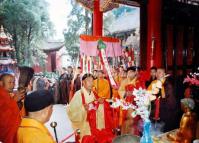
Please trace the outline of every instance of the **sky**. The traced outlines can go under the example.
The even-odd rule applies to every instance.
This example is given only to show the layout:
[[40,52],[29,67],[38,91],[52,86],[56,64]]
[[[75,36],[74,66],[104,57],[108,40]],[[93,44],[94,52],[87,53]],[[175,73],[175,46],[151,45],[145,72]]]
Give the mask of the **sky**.
[[70,12],[72,7],[71,8],[70,1],[68,0],[47,0],[48,4],[49,2],[49,8],[48,6],[50,18],[54,26],[54,28],[56,32],[55,36],[53,38],[57,40],[63,40],[64,38],[63,34],[63,30],[67,28],[67,16],[68,16]]

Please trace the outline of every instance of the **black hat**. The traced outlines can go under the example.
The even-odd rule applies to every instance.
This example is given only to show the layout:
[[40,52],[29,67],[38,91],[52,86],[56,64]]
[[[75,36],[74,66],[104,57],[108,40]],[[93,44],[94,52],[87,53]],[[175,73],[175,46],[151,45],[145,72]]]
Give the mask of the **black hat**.
[[47,90],[38,90],[36,91],[35,91],[29,94],[25,97],[24,106],[25,104],[25,109],[29,112],[33,112],[41,110],[50,105],[53,104],[53,97],[51,93]]
[[136,71],[138,70],[138,67],[134,66],[129,67],[127,69],[127,73],[129,70]]
[[82,81],[89,77],[92,77],[94,79],[93,75],[89,73],[87,73],[82,76]]

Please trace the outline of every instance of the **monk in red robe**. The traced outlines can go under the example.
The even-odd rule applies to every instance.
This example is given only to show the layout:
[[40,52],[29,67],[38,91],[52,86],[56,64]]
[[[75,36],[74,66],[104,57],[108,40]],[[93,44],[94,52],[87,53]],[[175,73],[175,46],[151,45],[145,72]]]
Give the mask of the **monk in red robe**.
[[10,96],[9,91],[3,86],[6,84],[10,84],[9,88],[10,87],[15,83],[11,82],[10,83],[10,78],[13,75],[7,75],[6,77],[2,78],[0,77],[0,113],[0,141],[4,143],[17,143],[16,137],[16,133],[21,120],[20,111],[18,107],[17,102]]

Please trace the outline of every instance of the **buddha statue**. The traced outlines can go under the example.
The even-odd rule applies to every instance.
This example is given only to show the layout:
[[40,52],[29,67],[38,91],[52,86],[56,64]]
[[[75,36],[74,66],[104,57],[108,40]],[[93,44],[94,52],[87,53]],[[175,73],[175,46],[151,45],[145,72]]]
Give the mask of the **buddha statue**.
[[196,133],[197,117],[195,113],[191,111],[194,109],[195,104],[193,100],[194,99],[189,98],[185,98],[181,100],[181,109],[182,109],[184,113],[182,117],[180,122],[180,126],[178,130],[177,129],[176,134],[170,134],[172,133],[167,134],[167,137],[172,141],[176,143],[192,143],[192,142],[195,137]]

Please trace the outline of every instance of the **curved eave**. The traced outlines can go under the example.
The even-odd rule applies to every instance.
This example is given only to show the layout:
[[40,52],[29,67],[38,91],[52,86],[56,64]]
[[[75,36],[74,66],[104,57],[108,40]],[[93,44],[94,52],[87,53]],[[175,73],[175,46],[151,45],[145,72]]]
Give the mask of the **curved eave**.
[[15,49],[9,46],[1,46],[0,44],[0,52],[3,51],[3,52],[6,51],[14,51]]
[[76,0],[76,2],[77,2],[87,9],[91,11],[93,11],[94,5],[94,4],[93,0]]
[[[106,0],[103,2],[104,3],[100,5],[100,11],[105,12],[109,11],[115,8],[118,8],[119,6],[119,4],[117,3],[113,3],[112,0]],[[82,6],[91,11],[93,11],[94,7],[94,0],[76,0],[76,2],[80,3]]]
[[140,7],[141,0],[112,0],[113,3],[121,4],[126,5],[138,7]]
[[42,50],[46,53],[57,51],[61,49],[61,48],[65,46],[63,45],[65,44],[61,45],[57,47],[49,49],[44,49]]
[[15,60],[11,59],[0,59],[0,65],[8,65],[13,64],[13,65],[17,63]]

